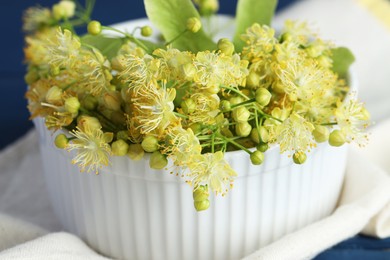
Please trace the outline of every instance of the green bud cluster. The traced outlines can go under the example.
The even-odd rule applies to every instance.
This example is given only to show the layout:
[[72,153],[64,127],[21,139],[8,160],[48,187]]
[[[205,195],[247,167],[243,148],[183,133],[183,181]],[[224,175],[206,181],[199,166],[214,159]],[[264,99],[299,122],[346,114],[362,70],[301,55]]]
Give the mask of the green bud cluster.
[[197,211],[202,211],[208,209],[210,205],[209,199],[209,195],[208,186],[206,185],[201,185],[196,188],[195,188],[193,192],[194,206]]

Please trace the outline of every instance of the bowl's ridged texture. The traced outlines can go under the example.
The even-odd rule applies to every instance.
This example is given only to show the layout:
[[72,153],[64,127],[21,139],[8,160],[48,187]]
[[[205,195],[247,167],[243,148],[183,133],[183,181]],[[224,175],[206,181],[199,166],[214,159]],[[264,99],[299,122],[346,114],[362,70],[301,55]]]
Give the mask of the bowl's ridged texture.
[[346,147],[338,148],[322,145],[309,154],[307,162],[300,166],[293,164],[291,159],[279,154],[277,147],[270,149],[266,154],[266,160],[262,166],[254,166],[250,164],[247,153],[241,152],[228,153],[224,156],[240,175],[235,181],[233,190],[225,197],[211,195],[211,205],[208,211],[197,213],[193,207],[192,190],[181,178],[164,171],[149,170],[148,159],[136,162],[124,157],[114,158],[112,166],[101,171],[99,175],[91,173],[80,173],[78,168],[70,163],[72,154],[56,149],[53,145],[53,136],[46,130],[42,120],[35,120],[41,141],[41,150],[44,160],[44,168],[50,195],[55,209],[65,229],[80,236],[93,248],[105,255],[121,259],[238,259],[275,240],[282,236],[328,215],[334,210],[342,186],[346,157]]

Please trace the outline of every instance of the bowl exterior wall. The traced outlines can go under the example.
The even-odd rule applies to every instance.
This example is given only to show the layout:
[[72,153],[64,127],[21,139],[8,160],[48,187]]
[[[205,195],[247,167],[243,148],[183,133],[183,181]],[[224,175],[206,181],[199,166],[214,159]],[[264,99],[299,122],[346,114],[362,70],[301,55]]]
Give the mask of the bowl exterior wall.
[[234,187],[225,197],[210,195],[211,206],[207,211],[197,212],[193,209],[192,188],[180,177],[165,170],[158,171],[149,169],[148,158],[136,162],[124,157],[113,158],[111,166],[101,170],[98,176],[93,173],[81,173],[76,165],[71,164],[72,153],[57,149],[54,145],[54,136],[45,127],[43,120],[36,119],[35,124],[40,136],[40,145],[47,184],[53,206],[65,229],[79,236],[89,245],[103,255],[123,259],[239,259],[291,232],[327,216],[335,209],[342,185],[346,161],[346,147],[333,148],[324,143],[308,155],[308,159],[304,165],[293,165],[291,158],[280,154],[277,146],[266,152],[266,159],[262,166],[252,166],[246,152],[228,152],[224,157],[239,174],[234,183]]

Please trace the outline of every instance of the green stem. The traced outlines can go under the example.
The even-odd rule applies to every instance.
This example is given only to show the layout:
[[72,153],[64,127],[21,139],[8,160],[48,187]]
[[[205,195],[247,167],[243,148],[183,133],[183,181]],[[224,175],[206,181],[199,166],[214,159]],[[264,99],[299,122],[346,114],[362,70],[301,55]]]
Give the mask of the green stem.
[[167,46],[174,42],[175,41],[179,38],[185,33],[188,32],[188,29],[185,29],[184,31],[179,34],[171,40],[165,43],[165,46]]
[[248,100],[251,98],[248,97],[240,91],[234,88],[229,87],[227,86],[221,85],[221,89],[222,88],[232,91]]
[[252,154],[252,152],[247,148],[243,146],[231,139],[223,136],[219,136],[223,139],[237,147],[241,149],[242,150],[243,150],[249,154]]
[[177,112],[173,112],[175,116],[183,118],[188,119],[188,116],[182,114]]
[[115,132],[118,130],[116,126],[107,118],[103,115],[98,112],[86,110],[85,108],[81,107],[80,106],[80,111],[85,114],[98,118],[100,122],[101,122],[104,127],[113,132]]
[[248,104],[250,104],[257,101],[255,100],[257,99],[253,98],[245,101],[231,106],[231,109],[233,109],[240,106],[244,106]]
[[147,46],[145,45],[139,40],[132,35],[124,32],[115,28],[106,26],[102,26],[102,29],[105,30],[113,31],[119,33],[123,35],[127,38],[135,43],[149,53],[149,50]]
[[330,126],[337,125],[337,122],[330,122],[328,123],[323,123],[320,125],[325,126]]

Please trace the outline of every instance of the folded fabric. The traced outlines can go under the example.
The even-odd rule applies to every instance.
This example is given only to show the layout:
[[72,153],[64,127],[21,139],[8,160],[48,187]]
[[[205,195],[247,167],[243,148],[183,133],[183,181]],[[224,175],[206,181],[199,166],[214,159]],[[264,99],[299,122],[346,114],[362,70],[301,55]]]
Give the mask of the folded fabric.
[[[364,229],[368,233],[372,235],[380,234],[385,235],[388,228],[383,222],[378,222],[377,219],[384,219],[381,215],[388,216],[389,212],[387,211],[390,200],[390,178],[385,171],[370,162],[363,153],[358,153],[352,148],[349,155],[345,182],[340,201],[340,205],[332,215],[322,220],[308,226],[298,231],[284,237],[252,254],[244,259],[308,259],[328,248],[342,241],[355,235]],[[379,229],[384,227],[384,231]],[[390,219],[386,219],[388,223]]]
[[61,232],[59,233],[52,233],[4,251],[0,253],[0,259],[39,260],[43,259],[52,260],[59,260],[63,259],[66,260],[70,259],[75,260],[100,260],[109,259],[99,255],[82,242],[80,239],[73,235],[68,233]]

